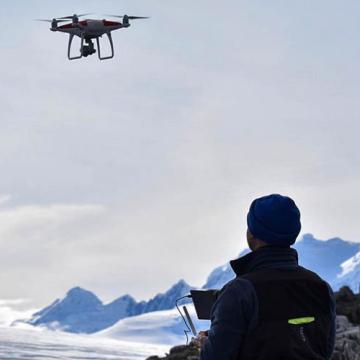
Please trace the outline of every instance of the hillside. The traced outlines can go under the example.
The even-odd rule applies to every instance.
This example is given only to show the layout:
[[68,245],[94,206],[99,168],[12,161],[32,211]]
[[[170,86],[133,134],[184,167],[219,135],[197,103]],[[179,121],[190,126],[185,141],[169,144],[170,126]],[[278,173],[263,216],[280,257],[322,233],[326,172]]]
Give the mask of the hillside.
[[[107,304],[103,304],[101,300],[90,291],[77,287],[70,289],[63,299],[58,299],[51,304],[24,321],[35,326],[44,326],[51,329],[60,329],[64,331],[76,333],[95,333],[115,326],[119,327],[111,334],[119,333],[126,337],[133,336],[124,329],[132,324],[130,320],[122,320],[139,315],[152,313],[148,317],[140,318],[138,322],[133,324],[139,333],[142,325],[146,334],[146,319],[157,327],[155,320],[159,321],[159,328],[164,329],[168,325],[178,333],[181,329],[163,322],[161,314],[155,314],[155,312],[174,309],[175,300],[189,293],[191,287],[184,280],[180,280],[164,293],[158,294],[148,301],[137,302],[131,295],[124,295]],[[358,290],[360,281],[360,244],[346,241],[336,238],[325,241],[317,240],[312,235],[306,234],[293,246],[299,252],[299,264],[316,272],[331,284],[335,290],[344,285],[349,285],[354,291]],[[206,282],[202,288],[220,288],[235,276],[229,263],[214,269],[208,277]],[[250,250],[244,250],[239,256],[245,255]]]

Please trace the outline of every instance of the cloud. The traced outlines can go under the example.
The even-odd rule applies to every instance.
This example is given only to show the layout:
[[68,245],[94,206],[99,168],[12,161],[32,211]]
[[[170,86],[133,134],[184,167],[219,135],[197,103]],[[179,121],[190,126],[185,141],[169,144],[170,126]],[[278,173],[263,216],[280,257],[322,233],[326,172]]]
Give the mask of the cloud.
[[[27,295],[32,300],[39,300],[50,288],[60,286],[53,282],[55,274],[60,277],[66,270],[67,259],[78,256],[78,252],[72,252],[72,248],[79,239],[89,237],[96,227],[96,221],[106,217],[106,208],[100,205],[92,204],[54,204],[50,205],[38,205],[10,206],[0,209],[0,275],[4,288],[3,294],[10,298]],[[86,245],[82,251],[86,254]],[[68,273],[65,277],[71,277]]]
[[72,204],[54,204],[52,205],[30,205],[9,207],[0,209],[0,236],[2,241],[8,237],[20,239],[26,235],[28,239],[37,237],[43,233],[54,231],[58,229],[80,221],[85,218],[96,216],[104,212],[105,208],[103,206],[88,204],[90,205]]
[[21,319],[27,319],[37,310],[34,308],[27,308],[26,310],[18,308],[18,305],[22,305],[27,303],[29,301],[22,299],[0,299],[0,327],[6,326],[10,326],[14,321]]
[[3,300],[5,299],[0,299],[0,306],[7,306],[20,305],[28,303],[30,301],[27,299],[9,299]]
[[6,204],[10,202],[12,198],[11,195],[7,194],[0,194],[0,206],[6,205]]
[[[66,14],[73,5],[70,1],[48,2],[31,0],[25,4],[6,0],[0,18],[4,29],[12,29],[11,36],[1,31],[3,55],[0,59],[1,75],[0,189],[4,195],[0,196],[0,278],[8,298],[28,297],[44,305],[75,285],[82,285],[109,299],[129,292],[140,298],[149,297],[183,277],[195,285],[201,285],[212,268],[236,256],[245,245],[246,213],[252,198],[272,192],[281,192],[293,196],[302,210],[304,230],[324,238],[338,236],[357,241],[359,237],[357,213],[359,198],[358,184],[360,176],[358,144],[359,123],[358,50],[351,40],[358,29],[358,2],[352,0],[346,5],[324,2],[305,5],[264,4],[258,1],[219,3],[211,0],[188,1],[124,2],[121,7],[134,13],[153,15],[150,21],[134,23],[131,28],[114,34],[117,55],[112,61],[100,62],[94,57],[71,63],[66,58],[66,35],[50,32],[47,26],[28,19]],[[105,2],[77,1],[78,5],[101,13],[118,13],[118,2],[110,0]],[[26,32],[13,23],[29,24]]]

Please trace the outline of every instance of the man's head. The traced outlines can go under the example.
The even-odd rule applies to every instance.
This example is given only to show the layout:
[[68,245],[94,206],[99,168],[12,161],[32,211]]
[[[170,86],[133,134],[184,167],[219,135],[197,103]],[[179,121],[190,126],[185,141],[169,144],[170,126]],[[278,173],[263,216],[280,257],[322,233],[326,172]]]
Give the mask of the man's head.
[[274,194],[256,199],[251,204],[247,218],[248,229],[247,234],[248,243],[251,250],[256,250],[260,247],[267,245],[280,246],[291,246],[295,241],[301,229],[300,212],[295,203],[291,198],[277,194]]

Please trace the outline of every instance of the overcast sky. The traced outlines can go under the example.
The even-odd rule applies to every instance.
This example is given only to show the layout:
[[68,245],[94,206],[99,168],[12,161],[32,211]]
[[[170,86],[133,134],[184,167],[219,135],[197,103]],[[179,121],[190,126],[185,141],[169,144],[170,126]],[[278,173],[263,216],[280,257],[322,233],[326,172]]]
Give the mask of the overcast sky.
[[[60,2],[40,0],[3,0],[1,13],[0,102],[0,274],[3,299],[29,299],[32,306],[42,306],[62,295],[71,287],[79,285],[95,292],[106,302],[127,292],[141,300],[165,290],[181,278],[196,286],[202,285],[211,270],[233,258],[245,247],[246,213],[253,198],[271,193],[292,195],[302,212],[303,233],[312,233],[320,240],[338,236],[347,240],[360,241],[359,214],[360,191],[359,116],[360,1],[354,0],[341,1],[233,0],[144,0],[118,1],[64,0]],[[75,12],[94,12],[93,19],[109,13],[148,16],[152,19],[134,22],[132,27],[114,33],[116,58],[101,63],[96,56],[70,63],[66,57],[67,35],[49,32],[49,25],[32,19],[69,15]]]

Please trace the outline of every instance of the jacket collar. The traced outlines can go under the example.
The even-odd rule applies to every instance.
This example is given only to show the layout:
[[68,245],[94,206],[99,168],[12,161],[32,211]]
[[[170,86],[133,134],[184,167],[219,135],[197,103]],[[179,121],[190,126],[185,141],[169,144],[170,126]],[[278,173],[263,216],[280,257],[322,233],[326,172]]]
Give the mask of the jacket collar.
[[230,261],[230,264],[237,276],[240,276],[253,271],[266,268],[292,268],[298,266],[298,255],[296,250],[292,248],[287,247],[271,246],[266,246],[239,258],[235,260]]

